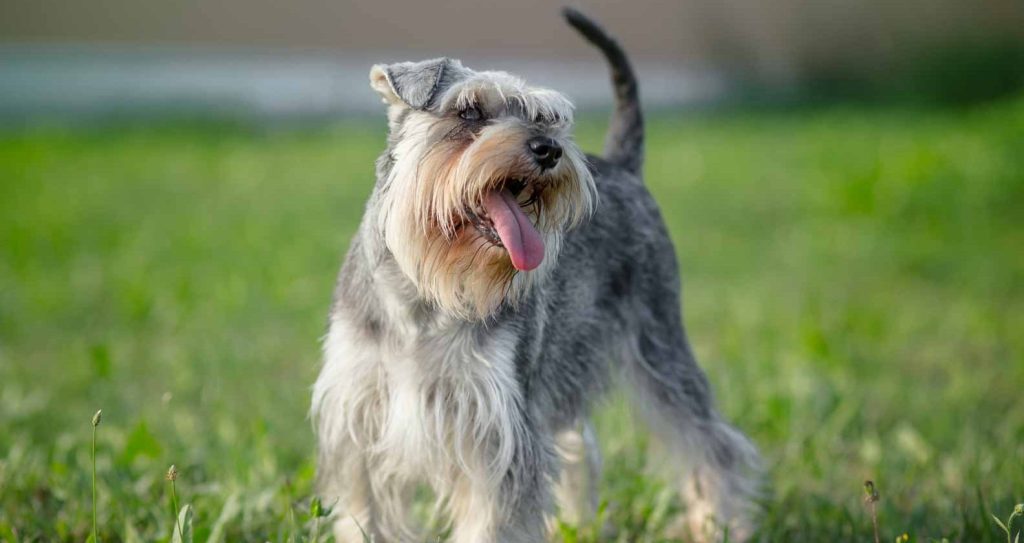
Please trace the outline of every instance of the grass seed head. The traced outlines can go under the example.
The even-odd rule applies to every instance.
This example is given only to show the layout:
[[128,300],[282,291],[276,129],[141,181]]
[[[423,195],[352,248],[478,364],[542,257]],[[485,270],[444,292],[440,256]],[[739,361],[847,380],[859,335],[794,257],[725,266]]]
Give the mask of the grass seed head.
[[864,499],[866,503],[874,503],[879,501],[880,497],[878,492],[872,480],[868,480],[864,482],[865,497]]
[[173,463],[169,468],[166,474],[166,479],[169,481],[176,481],[178,475],[178,471]]
[[96,412],[92,418],[92,427],[96,427],[100,424],[102,416],[102,409],[101,409]]

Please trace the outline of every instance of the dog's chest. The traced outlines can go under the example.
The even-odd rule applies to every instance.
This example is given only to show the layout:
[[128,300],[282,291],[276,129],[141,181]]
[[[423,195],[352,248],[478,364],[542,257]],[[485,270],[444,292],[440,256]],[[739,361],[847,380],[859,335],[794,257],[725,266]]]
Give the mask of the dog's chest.
[[504,328],[483,332],[469,327],[455,326],[411,337],[405,342],[395,342],[381,346],[378,426],[372,450],[384,466],[411,477],[447,478],[457,471],[493,469],[510,464],[522,425],[520,389],[516,378],[514,333]]

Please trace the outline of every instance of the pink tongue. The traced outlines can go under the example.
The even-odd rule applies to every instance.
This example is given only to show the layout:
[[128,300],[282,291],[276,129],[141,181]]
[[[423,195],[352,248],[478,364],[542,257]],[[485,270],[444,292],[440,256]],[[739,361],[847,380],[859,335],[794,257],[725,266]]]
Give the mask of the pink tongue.
[[509,254],[513,265],[517,270],[528,271],[539,266],[544,256],[544,244],[539,233],[530,220],[523,212],[516,201],[515,197],[507,190],[491,190],[484,196],[483,205],[487,213],[490,217],[501,240]]

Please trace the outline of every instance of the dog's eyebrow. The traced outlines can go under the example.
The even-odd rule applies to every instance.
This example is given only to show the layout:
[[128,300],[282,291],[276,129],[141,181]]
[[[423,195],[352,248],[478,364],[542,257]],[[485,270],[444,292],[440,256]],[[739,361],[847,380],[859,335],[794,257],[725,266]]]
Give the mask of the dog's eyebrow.
[[452,128],[445,132],[441,139],[444,140],[450,139],[454,139],[454,135],[463,130],[466,127],[462,124],[457,122]]

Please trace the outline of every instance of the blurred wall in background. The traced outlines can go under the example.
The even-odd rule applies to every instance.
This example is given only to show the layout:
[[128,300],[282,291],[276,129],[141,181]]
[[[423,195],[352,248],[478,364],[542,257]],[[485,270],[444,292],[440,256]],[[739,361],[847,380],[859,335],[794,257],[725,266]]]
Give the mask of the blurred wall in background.
[[[116,103],[128,104],[133,91],[151,105],[226,100],[243,98],[244,107],[282,112],[331,111],[343,97],[354,110],[368,108],[374,101],[365,91],[365,71],[372,62],[449,55],[519,72],[553,86],[570,84],[584,106],[605,106],[608,98],[594,53],[564,26],[558,14],[559,3],[542,0],[520,0],[516,2],[356,0],[303,0],[285,3],[268,0],[99,0],[4,0],[0,13],[0,100],[5,98],[7,114],[18,108],[53,108],[74,111],[117,94]],[[992,77],[991,73],[1024,64],[1024,2],[1017,0],[653,0],[586,0],[573,3],[604,21],[621,38],[646,74],[645,96],[651,103],[666,105],[713,99],[734,83],[781,92],[809,87],[839,93],[889,80],[895,72],[919,71],[915,79],[940,88],[953,81]],[[77,98],[41,88],[79,86],[82,92]],[[1016,72],[991,84],[1016,85]]]

